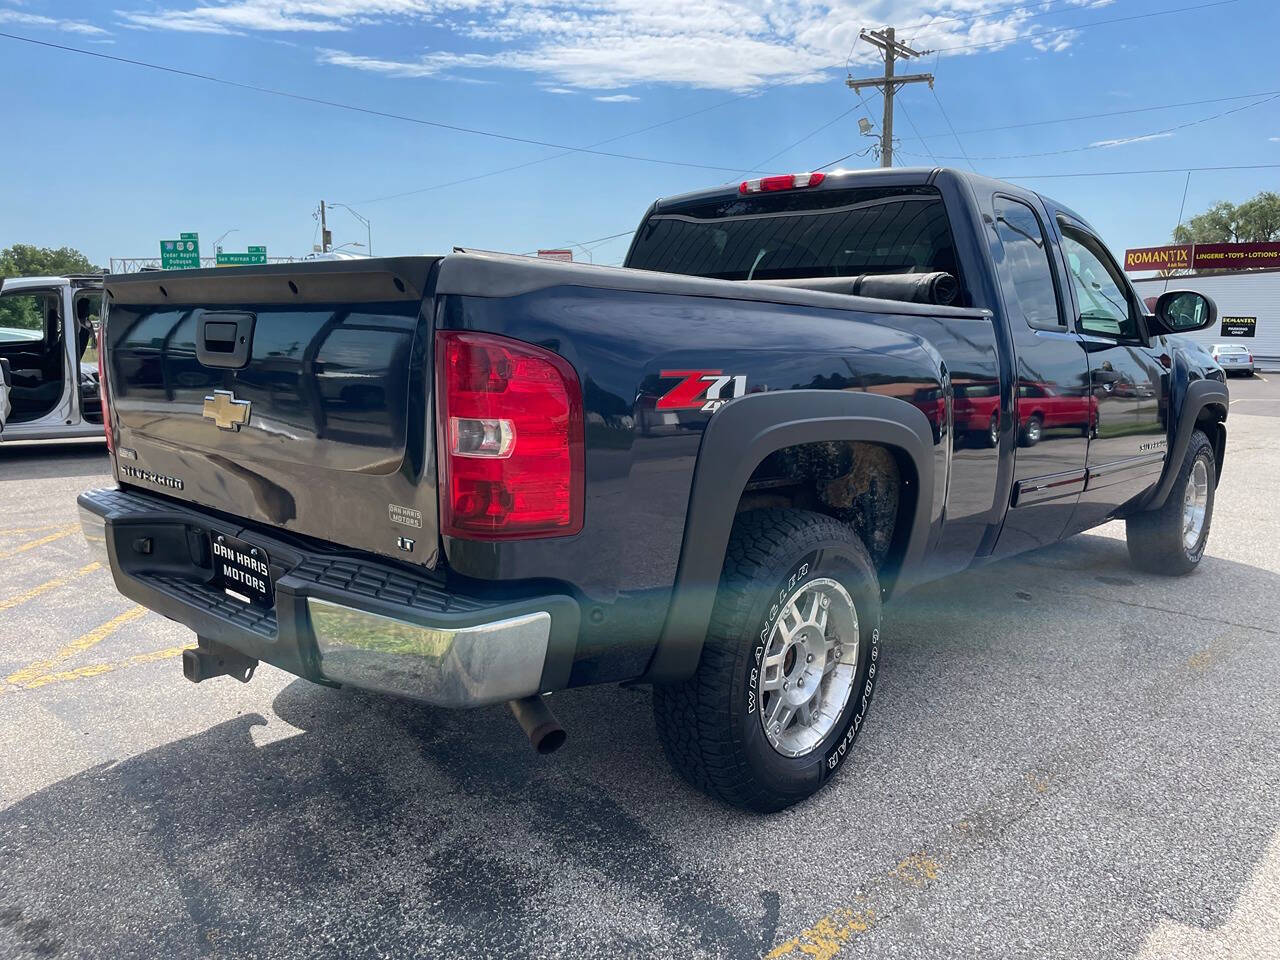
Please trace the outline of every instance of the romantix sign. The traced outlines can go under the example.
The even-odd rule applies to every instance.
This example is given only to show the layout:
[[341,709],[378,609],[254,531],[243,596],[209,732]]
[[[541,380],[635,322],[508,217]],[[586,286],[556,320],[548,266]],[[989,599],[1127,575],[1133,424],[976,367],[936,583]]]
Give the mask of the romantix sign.
[[1220,336],[1225,337],[1254,337],[1257,323],[1256,317],[1249,317],[1239,316],[1235,317],[1223,316],[1221,320]]
[[1255,243],[1224,243],[1178,244],[1126,250],[1124,267],[1127,272],[1140,272],[1170,270],[1236,270],[1266,268],[1280,268],[1280,242],[1259,242]]
[[1129,272],[1139,272],[1178,269],[1190,269],[1192,264],[1193,244],[1181,244],[1125,250],[1125,270]]
[[1232,270],[1280,267],[1280,243],[1272,242],[1260,242],[1258,243],[1233,243],[1195,244],[1192,259],[1192,270],[1220,269]]

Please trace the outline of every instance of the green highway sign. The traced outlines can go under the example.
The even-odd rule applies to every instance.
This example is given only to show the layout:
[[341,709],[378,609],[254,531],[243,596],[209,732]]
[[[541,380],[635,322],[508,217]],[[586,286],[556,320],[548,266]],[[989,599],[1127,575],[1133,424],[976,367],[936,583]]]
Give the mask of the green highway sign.
[[266,246],[249,246],[246,253],[226,253],[219,250],[216,255],[216,266],[266,265],[267,261]]
[[181,233],[178,240],[164,240],[160,242],[161,254],[161,267],[165,270],[190,269],[198,269],[200,265],[200,259],[198,239],[198,233]]

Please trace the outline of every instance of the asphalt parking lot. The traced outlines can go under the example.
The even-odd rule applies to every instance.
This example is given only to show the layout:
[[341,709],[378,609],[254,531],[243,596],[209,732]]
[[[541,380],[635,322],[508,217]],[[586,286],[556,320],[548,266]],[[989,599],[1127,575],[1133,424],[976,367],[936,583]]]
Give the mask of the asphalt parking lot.
[[1280,472],[1280,375],[1232,383],[1230,439],[1206,560],[1190,579],[1159,579],[1130,569],[1119,524],[919,590],[887,610],[882,681],[854,763],[819,797],[780,815],[759,818],[728,809],[685,787],[667,768],[652,729],[647,691],[603,688],[554,697],[570,742],[553,757],[535,756],[504,707],[459,714],[314,686],[264,665],[248,686],[225,678],[194,686],[182,678],[178,654],[192,635],[118,596],[77,532],[75,493],[108,480],[102,447],[0,447],[0,937],[1,957],[812,957],[1280,957],[1280,517],[1275,478]]

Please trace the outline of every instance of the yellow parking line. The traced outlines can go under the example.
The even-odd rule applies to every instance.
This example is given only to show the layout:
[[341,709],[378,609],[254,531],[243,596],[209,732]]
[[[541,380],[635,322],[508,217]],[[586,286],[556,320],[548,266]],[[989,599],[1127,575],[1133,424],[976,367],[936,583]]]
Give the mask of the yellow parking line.
[[869,931],[875,924],[874,910],[856,911],[850,908],[838,908],[820,919],[814,925],[792,938],[776,946],[765,956],[765,960],[780,960],[785,957],[798,956],[815,960],[832,960],[837,956],[844,944],[854,936]]
[[0,600],[0,612],[10,609],[28,601],[49,591],[59,588],[80,577],[100,569],[101,564],[95,561],[82,567],[73,574],[45,582],[25,592],[4,600]]
[[131,666],[155,662],[182,655],[183,647],[172,647],[156,651],[132,656],[118,662],[93,664],[65,671],[43,674],[20,684],[25,689],[33,689],[54,683],[88,678]]
[[24,534],[34,533],[54,529],[63,525],[55,522],[51,524],[21,528],[11,528],[0,530],[0,536]]
[[35,662],[5,678],[7,683],[18,686],[30,686],[34,680],[50,673],[53,667],[67,659],[94,646],[126,624],[142,616],[147,611],[141,606],[134,606],[66,645],[49,659]]
[[25,543],[18,547],[0,554],[0,560],[8,559],[18,554],[66,537],[77,531],[81,528],[77,525],[63,528],[42,538]]

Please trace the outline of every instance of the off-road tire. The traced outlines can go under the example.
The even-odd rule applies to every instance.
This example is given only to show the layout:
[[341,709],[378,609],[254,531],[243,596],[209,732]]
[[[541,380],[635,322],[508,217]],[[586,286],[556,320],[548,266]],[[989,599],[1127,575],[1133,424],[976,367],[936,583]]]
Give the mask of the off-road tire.
[[[654,687],[654,711],[658,734],[670,763],[689,783],[730,804],[759,812],[778,811],[815,793],[842,766],[865,719],[877,673],[881,605],[878,578],[866,548],[848,525],[818,513],[793,509],[764,509],[740,514],[733,529],[706,639],[695,675],[683,683]],[[779,600],[817,579],[835,580],[849,595],[858,621],[858,643],[849,697],[829,733],[809,752],[792,758],[777,751],[766,736],[758,713],[765,695],[757,690],[761,650],[781,614]]]
[[[1216,465],[1213,445],[1205,433],[1197,429],[1193,434],[1173,485],[1163,505],[1158,509],[1134,514],[1126,519],[1126,539],[1131,562],[1140,569],[1152,573],[1173,576],[1189,574],[1197,567],[1203,555],[1211,524],[1216,482]],[[1197,542],[1189,548],[1184,541],[1184,509],[1188,487],[1196,460],[1204,460],[1208,471],[1207,501],[1202,527]]]

